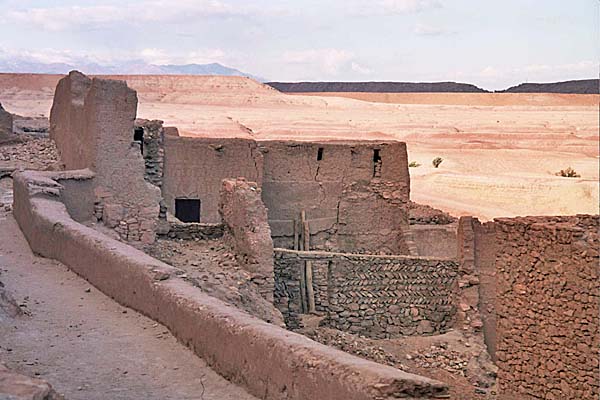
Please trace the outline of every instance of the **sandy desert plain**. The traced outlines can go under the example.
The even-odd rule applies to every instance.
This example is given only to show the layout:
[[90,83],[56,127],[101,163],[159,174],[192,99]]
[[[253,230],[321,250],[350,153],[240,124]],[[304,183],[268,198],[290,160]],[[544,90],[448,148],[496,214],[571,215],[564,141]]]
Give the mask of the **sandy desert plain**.
[[[258,140],[280,138],[300,140],[327,139],[394,139],[407,142],[410,160],[422,165],[411,169],[411,200],[437,207],[454,215],[474,215],[486,220],[501,216],[589,214],[598,214],[599,194],[599,95],[485,93],[321,93],[285,94],[247,78],[202,76],[141,76],[110,76],[125,81],[139,93],[138,117],[164,120],[166,125],[175,126],[185,135],[224,137],[252,137]],[[9,112],[32,117],[49,115],[54,89],[61,75],[0,74],[0,101]],[[556,177],[555,173],[568,167],[574,168],[581,178]],[[444,161],[437,170],[431,165],[434,157],[442,157]]]

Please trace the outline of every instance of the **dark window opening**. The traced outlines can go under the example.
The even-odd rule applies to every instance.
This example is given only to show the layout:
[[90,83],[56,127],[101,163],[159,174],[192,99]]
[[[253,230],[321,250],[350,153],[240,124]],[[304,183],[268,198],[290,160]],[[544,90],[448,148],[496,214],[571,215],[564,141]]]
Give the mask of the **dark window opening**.
[[319,149],[318,147],[317,157],[317,161],[321,161],[323,158],[323,153],[324,149],[320,147]]
[[135,142],[139,142],[140,146],[140,149],[143,155],[143,140],[144,132],[143,128],[135,128],[134,131],[134,135],[133,139]]
[[198,199],[175,199],[175,214],[176,218],[183,222],[189,223],[192,222],[200,222],[201,201]]
[[380,149],[374,149],[373,154],[373,177],[380,177],[381,175],[382,159],[380,153]]

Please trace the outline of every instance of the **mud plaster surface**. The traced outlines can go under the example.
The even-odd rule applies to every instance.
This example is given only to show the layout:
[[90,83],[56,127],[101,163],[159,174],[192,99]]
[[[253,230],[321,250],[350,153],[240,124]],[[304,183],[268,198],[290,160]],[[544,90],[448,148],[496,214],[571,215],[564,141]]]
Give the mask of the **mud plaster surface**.
[[173,338],[165,328],[131,310],[120,306],[59,263],[34,256],[11,215],[2,212],[0,221],[0,279],[22,307],[30,314],[0,325],[0,360],[16,371],[48,380],[56,389],[70,400],[102,400],[106,399],[207,400],[249,400],[255,398],[218,375],[200,359]]

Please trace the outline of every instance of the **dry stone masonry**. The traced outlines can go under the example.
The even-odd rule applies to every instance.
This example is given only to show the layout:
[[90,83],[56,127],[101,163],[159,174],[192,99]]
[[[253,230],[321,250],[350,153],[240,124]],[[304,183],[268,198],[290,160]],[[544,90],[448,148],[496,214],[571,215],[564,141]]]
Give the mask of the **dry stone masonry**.
[[500,392],[503,399],[574,399],[591,400],[600,397],[598,353],[600,346],[599,318],[600,284],[598,251],[600,244],[598,233],[600,218],[596,216],[580,216],[573,218],[542,217],[538,218],[496,219],[496,237],[498,248],[496,267],[498,275],[497,332],[497,354]]
[[375,338],[383,338],[406,335],[441,333],[452,327],[455,310],[453,297],[458,265],[454,260],[396,256],[378,256],[317,252],[300,252],[276,249],[275,265],[276,271],[276,299],[285,318],[294,328],[300,324],[297,320],[300,312],[300,290],[299,273],[302,263],[310,260],[319,279],[313,281],[316,303],[327,313],[326,324],[335,328]]

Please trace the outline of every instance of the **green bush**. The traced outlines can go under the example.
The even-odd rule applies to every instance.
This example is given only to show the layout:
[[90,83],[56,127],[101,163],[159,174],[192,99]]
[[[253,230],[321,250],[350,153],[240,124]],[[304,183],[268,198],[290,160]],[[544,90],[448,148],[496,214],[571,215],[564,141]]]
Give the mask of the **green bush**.
[[432,165],[436,168],[438,168],[443,161],[444,160],[440,157],[437,157],[432,160]]
[[421,164],[415,161],[411,161],[413,162],[410,162],[408,166],[411,168],[413,168],[421,166]]
[[573,168],[569,167],[567,169],[561,170],[554,175],[571,178],[578,178],[582,176],[576,172]]

